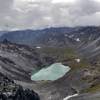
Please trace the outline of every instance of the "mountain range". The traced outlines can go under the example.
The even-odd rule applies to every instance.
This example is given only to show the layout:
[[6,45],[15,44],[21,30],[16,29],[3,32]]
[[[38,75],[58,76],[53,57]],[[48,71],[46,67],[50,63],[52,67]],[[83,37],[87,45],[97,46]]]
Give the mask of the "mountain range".
[[[41,30],[24,30],[4,32],[0,37],[0,73],[11,78],[26,88],[27,87],[31,89],[33,89],[40,95],[40,99],[43,100],[63,100],[66,96],[71,95],[77,93],[80,95],[78,96],[68,100],[99,100],[100,96],[99,97],[100,91],[100,39],[100,27],[92,26],[87,26],[85,27],[74,27],[76,28],[67,27],[49,28]],[[32,74],[36,73],[43,68],[45,68],[50,65],[57,62],[60,62],[65,65],[70,66],[71,70],[67,73],[61,78],[57,80],[53,81],[42,81],[36,82],[31,80],[31,78],[30,78]],[[93,99],[90,98],[92,97]]]

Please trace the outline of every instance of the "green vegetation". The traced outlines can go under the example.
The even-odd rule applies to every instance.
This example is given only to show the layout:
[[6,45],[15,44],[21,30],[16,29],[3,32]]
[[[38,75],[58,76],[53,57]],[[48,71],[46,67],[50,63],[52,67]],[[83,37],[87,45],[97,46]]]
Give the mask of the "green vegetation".
[[[81,69],[85,71],[84,72],[86,72],[85,69],[86,70],[89,70],[90,74],[91,72],[91,75],[88,75],[88,72],[88,71],[87,71],[87,73],[84,74],[87,74],[86,76],[82,75],[84,76],[80,78],[80,81],[84,81],[82,82],[85,83],[89,84],[89,87],[87,88],[85,88],[81,91],[79,92],[84,93],[92,93],[100,91],[100,84],[96,84],[94,83],[98,83],[98,78],[99,74],[100,70],[100,62],[98,61],[97,65],[94,65],[88,62],[87,59],[83,58],[83,57],[81,58],[74,49],[70,48],[61,48],[47,47],[39,49],[39,53],[40,51],[41,53],[46,55],[50,57],[53,57],[55,60],[55,62],[62,62],[62,64],[67,65],[71,67],[71,71],[69,72],[76,72],[76,71]],[[42,82],[43,84],[50,83],[48,81],[44,81]],[[74,59],[81,59],[80,62],[78,62]],[[97,78],[95,78],[96,76]]]
[[71,66],[71,67],[74,71],[75,69],[78,70],[76,69],[86,68],[90,66],[90,64],[82,59],[81,60],[78,64],[75,60],[70,62],[69,61],[68,65]]
[[[53,57],[55,60],[55,62],[62,62],[62,63],[67,65],[71,67],[71,68],[75,70],[76,69],[82,68],[90,66],[90,64],[85,60],[79,57],[79,55],[75,52],[77,51],[72,48],[63,48],[49,47],[43,47],[45,48],[38,49],[38,53],[39,52],[46,55],[50,57]],[[80,58],[81,60],[79,63],[74,60],[77,59]]]
[[76,58],[77,56],[75,52],[76,51],[70,48],[63,48],[49,47],[45,47],[43,48],[42,48],[38,51],[40,52],[48,55],[49,56],[58,58],[56,59],[58,60],[64,60]]
[[96,84],[98,85],[92,86],[82,91],[84,93],[94,93],[100,91],[100,84]]

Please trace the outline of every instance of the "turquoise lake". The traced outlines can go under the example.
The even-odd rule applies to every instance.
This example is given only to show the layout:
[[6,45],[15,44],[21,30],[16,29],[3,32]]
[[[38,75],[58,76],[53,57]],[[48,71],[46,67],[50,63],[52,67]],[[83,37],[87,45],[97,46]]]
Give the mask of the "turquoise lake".
[[55,63],[53,64],[48,67],[42,69],[36,73],[31,76],[31,80],[38,81],[46,80],[50,80],[53,81],[58,79],[62,77],[68,72],[70,71],[70,67],[69,66],[65,66],[60,63]]

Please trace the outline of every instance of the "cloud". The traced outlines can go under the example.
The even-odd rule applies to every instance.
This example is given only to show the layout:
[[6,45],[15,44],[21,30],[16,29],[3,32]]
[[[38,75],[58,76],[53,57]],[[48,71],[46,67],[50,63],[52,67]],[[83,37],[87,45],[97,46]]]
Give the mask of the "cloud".
[[74,3],[76,1],[74,0],[52,0],[52,3]]
[[100,25],[100,2],[97,2],[97,0],[0,0],[0,29],[23,29],[30,28],[34,29],[39,28],[43,28],[53,26],[72,26],[89,25]]

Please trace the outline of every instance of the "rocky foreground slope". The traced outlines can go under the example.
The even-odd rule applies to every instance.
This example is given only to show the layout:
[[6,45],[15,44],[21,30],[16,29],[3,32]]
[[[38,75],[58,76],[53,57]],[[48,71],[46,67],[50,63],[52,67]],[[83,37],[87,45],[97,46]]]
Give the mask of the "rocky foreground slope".
[[23,87],[17,84],[11,79],[10,79],[6,76],[4,76],[4,75],[0,73],[0,100],[40,100],[40,99],[39,95],[32,90],[27,89],[23,89]]

